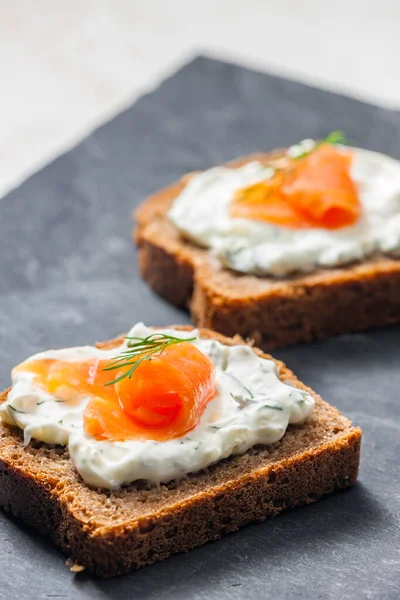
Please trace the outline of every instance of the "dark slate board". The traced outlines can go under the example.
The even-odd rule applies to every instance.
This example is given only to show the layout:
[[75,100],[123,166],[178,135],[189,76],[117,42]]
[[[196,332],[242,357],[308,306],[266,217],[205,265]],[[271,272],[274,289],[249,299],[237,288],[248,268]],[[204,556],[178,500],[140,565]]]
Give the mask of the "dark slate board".
[[[189,321],[188,315],[172,308],[155,296],[138,277],[130,235],[132,210],[148,193],[177,179],[187,171],[204,168],[250,152],[287,145],[307,136],[320,137],[335,129],[343,129],[357,144],[400,157],[400,114],[286,80],[202,57],[193,61],[163,84],[22,185],[1,201],[0,238],[0,388],[8,386],[10,367],[32,353],[50,347],[81,344],[114,336],[139,319],[154,324]],[[156,599],[303,599],[398,598],[400,582],[399,533],[400,491],[398,466],[400,457],[400,328],[394,328],[361,335],[343,336],[323,343],[278,352],[300,377],[362,426],[364,435],[360,481],[352,490],[325,499],[313,506],[286,513],[274,521],[251,526],[220,541],[133,574],[105,582],[85,575],[73,576],[64,565],[64,556],[39,535],[0,512],[0,598],[41,599],[127,598]]]

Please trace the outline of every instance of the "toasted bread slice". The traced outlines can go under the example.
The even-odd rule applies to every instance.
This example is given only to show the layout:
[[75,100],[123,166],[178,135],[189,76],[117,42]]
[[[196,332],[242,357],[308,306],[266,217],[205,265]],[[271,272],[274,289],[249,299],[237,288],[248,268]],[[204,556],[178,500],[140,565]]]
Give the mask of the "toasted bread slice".
[[[282,439],[271,445],[254,447],[244,454],[226,459],[204,470],[156,488],[141,481],[114,491],[94,489],[85,484],[73,467],[64,448],[35,442],[24,448],[21,431],[0,423],[0,504],[4,509],[50,537],[74,562],[103,577],[122,574],[216,539],[252,521],[259,521],[275,516],[284,509],[314,502],[324,495],[347,487],[356,481],[358,471],[361,431],[297,379],[281,362],[276,361],[281,380],[311,393],[316,402],[311,418],[302,426],[290,426]],[[216,339],[226,344],[244,343],[240,338],[228,339],[207,330],[201,330],[201,337]],[[102,343],[99,347],[113,347],[121,342],[121,338]],[[0,402],[5,400],[7,391],[0,396]]]
[[[252,339],[265,350],[326,338],[333,335],[400,322],[400,260],[377,255],[361,263],[340,268],[320,269],[310,274],[303,274],[282,278],[262,277],[237,273],[225,268],[207,251],[184,239],[168,218],[168,212],[174,200],[185,185],[187,177],[147,199],[135,212],[136,226],[134,236],[138,249],[139,267],[143,277],[157,293],[176,306],[190,308],[193,319],[197,326],[210,328],[229,336],[236,334]],[[226,165],[233,168],[254,160],[268,162],[273,154],[251,156]]]

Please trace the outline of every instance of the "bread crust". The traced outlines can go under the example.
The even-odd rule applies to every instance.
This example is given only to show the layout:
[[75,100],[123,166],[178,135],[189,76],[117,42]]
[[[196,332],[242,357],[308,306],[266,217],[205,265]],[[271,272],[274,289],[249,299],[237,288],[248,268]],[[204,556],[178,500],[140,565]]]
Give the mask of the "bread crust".
[[[314,502],[326,494],[346,488],[357,480],[362,431],[297,379],[281,362],[275,360],[281,380],[311,392],[317,403],[311,417],[303,426],[290,426],[282,440],[267,446],[258,446],[241,455],[224,460],[200,472],[157,488],[141,482],[114,491],[95,489],[85,484],[70,463],[67,451],[63,448],[35,442],[24,448],[21,430],[0,423],[0,504],[4,509],[50,537],[74,562],[84,566],[91,572],[102,577],[120,575],[216,539],[252,521],[260,521],[275,516],[285,509]],[[201,335],[227,344],[244,343],[240,338],[229,339],[208,330],[202,330]],[[98,345],[109,348],[121,342],[121,337]],[[7,390],[0,397],[0,403],[6,399]],[[259,350],[255,350],[259,355],[270,358]],[[179,327],[187,331],[191,327]]]
[[[283,278],[261,277],[237,273],[225,268],[207,251],[184,239],[168,218],[168,211],[176,197],[186,184],[187,178],[149,197],[135,212],[136,225],[134,237],[138,250],[139,269],[143,277],[157,293],[178,307],[189,307],[195,325],[216,330],[228,336],[238,333],[243,337],[254,339],[258,346],[266,350],[327,338],[333,335],[393,324],[400,322],[400,260],[378,255],[360,263],[340,268],[320,269],[310,274],[301,274]],[[254,160],[268,162],[273,154],[257,154],[226,165],[233,168]]]

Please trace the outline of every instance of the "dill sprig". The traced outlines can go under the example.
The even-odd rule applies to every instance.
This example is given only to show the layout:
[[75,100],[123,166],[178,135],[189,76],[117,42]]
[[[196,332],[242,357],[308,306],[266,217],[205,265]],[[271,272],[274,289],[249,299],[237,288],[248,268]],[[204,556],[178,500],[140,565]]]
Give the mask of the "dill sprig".
[[15,407],[10,404],[8,404],[8,408],[10,408],[13,412],[21,414],[26,414],[26,412],[24,411],[19,410],[15,408]]
[[337,144],[346,145],[351,145],[351,141],[348,139],[343,131],[334,131],[330,133],[329,133],[327,137],[317,143],[320,145],[323,143],[328,143],[333,145]]
[[323,144],[338,145],[336,144],[345,145],[351,145],[351,143],[346,136],[343,131],[334,131],[330,133],[323,139],[316,141],[315,145],[309,150],[306,150],[292,159],[296,161],[302,159],[306,157],[313,152]]
[[160,356],[167,347],[184,342],[190,342],[196,340],[195,337],[183,339],[161,333],[154,333],[144,338],[138,337],[126,337],[127,343],[127,349],[109,363],[103,370],[109,371],[125,369],[125,372],[112,381],[108,382],[106,386],[115,384],[126,377],[131,378],[134,372],[142,362],[151,360],[153,356]]

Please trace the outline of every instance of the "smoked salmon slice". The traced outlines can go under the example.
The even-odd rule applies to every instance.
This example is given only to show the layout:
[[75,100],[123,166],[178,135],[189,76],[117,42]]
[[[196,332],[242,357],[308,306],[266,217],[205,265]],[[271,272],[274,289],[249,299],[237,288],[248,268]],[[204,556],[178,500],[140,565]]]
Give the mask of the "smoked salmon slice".
[[331,144],[323,143],[305,157],[297,160],[291,160],[285,168],[278,171],[272,179],[238,191],[231,206],[231,216],[236,217],[267,221],[279,226],[291,228],[315,228],[336,229],[354,224],[361,215],[361,207],[356,186],[350,176],[351,154],[340,151]]
[[51,359],[41,359],[28,361],[19,365],[12,370],[16,371],[29,372],[35,375],[35,383],[44,389],[50,394],[55,395],[60,401],[69,402],[79,401],[84,396],[91,396],[97,394],[110,398],[113,394],[112,389],[105,387],[109,379],[109,375],[101,369],[102,364],[106,365],[106,361],[102,361],[97,358],[93,358],[82,361],[76,362]]
[[[90,400],[84,415],[84,428],[87,433],[97,438],[114,440],[145,439],[163,441],[180,437],[196,426],[208,402],[215,396],[216,388],[214,377],[214,367],[210,359],[194,346],[186,341],[166,348],[161,355],[152,356],[150,360],[142,361],[130,378],[126,377],[114,384],[115,396],[111,402],[99,397]],[[116,380],[120,376],[117,371]]]
[[269,181],[256,183],[248,188],[239,191],[231,208],[231,216],[236,217],[266,221],[278,226],[294,228],[312,227],[313,223],[307,216],[301,213],[291,206],[284,197],[281,191],[283,177],[278,175]]
[[[109,386],[110,374],[104,369],[109,365],[109,361],[94,359],[77,362],[71,362],[48,359],[29,361],[18,366],[15,370],[28,371],[35,374],[37,383],[61,401],[74,402],[85,397],[89,398],[83,417],[83,425],[86,433],[99,439],[116,441],[135,440],[147,440],[163,441],[182,436],[196,426],[208,402],[215,396],[216,390],[213,364],[210,359],[188,341],[167,347],[160,355],[153,355],[147,360],[143,360],[135,370],[131,377],[125,377]],[[124,372],[116,371],[116,380]],[[138,360],[142,357],[138,355],[134,360]]]

